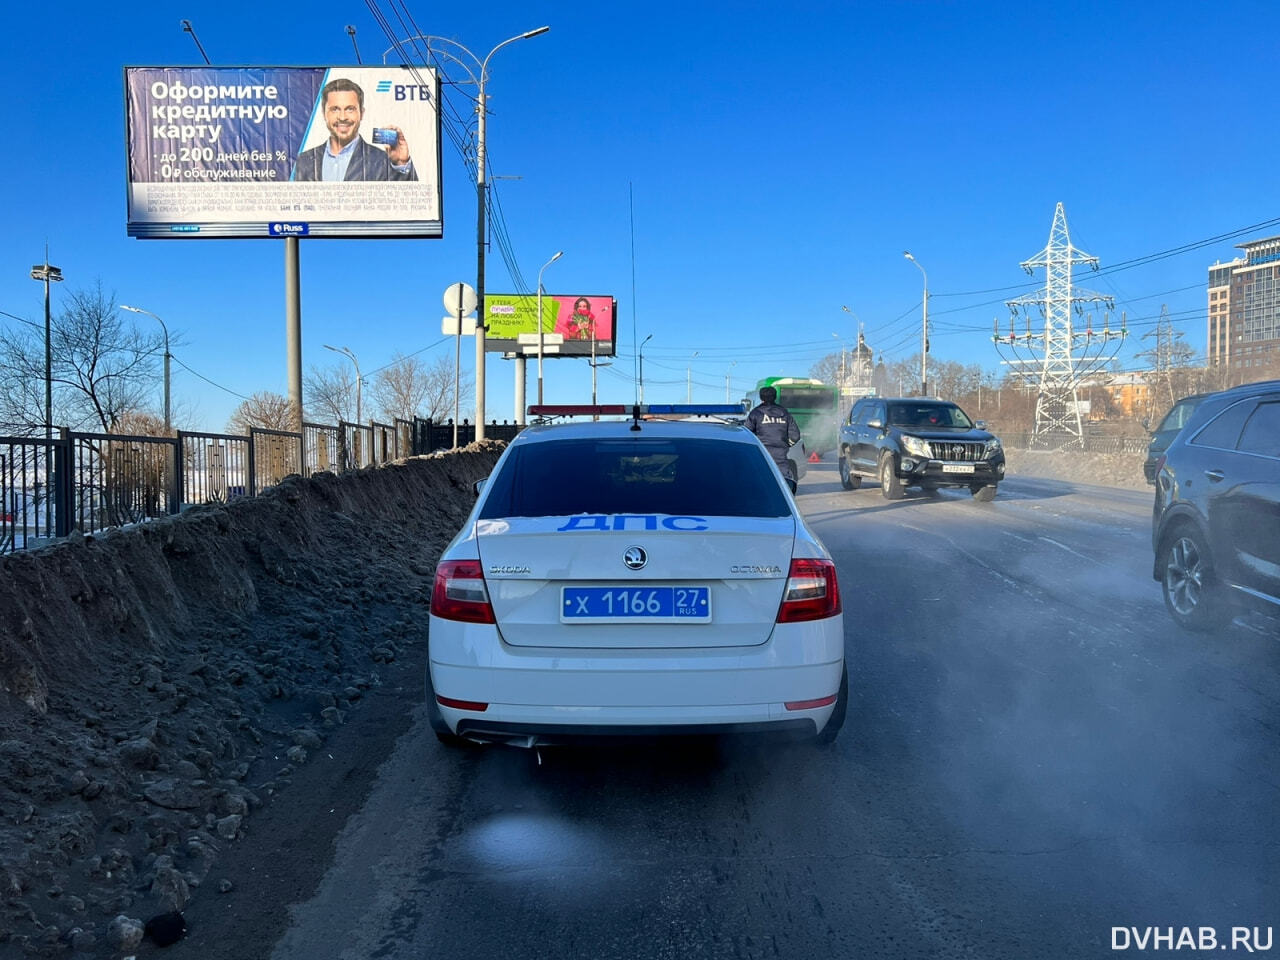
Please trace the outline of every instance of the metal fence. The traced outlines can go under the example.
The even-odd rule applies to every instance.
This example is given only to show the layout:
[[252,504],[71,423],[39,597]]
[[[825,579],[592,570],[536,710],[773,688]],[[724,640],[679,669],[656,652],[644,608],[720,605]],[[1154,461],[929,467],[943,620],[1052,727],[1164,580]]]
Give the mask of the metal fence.
[[1150,442],[1150,437],[1121,437],[1058,435],[1015,434],[1002,436],[1001,440],[1006,447],[1012,449],[1099,453],[1122,454],[1144,454]]
[[[73,432],[60,428],[57,438],[0,437],[0,554],[36,546],[77,531],[85,533],[142,522],[178,512],[185,506],[257,495],[292,474],[338,473],[453,447],[453,421],[440,423],[416,418],[385,423],[327,425],[304,422],[301,433],[254,428],[245,436],[179,430],[175,438]],[[523,425],[493,421],[485,427],[487,437],[510,441]],[[459,446],[474,441],[475,426],[464,420],[457,428]]]
[[[413,422],[412,445],[416,453],[423,453],[449,449],[454,446],[454,423],[452,419],[440,422],[418,419]],[[510,442],[523,428],[522,424],[505,421],[499,423],[495,420],[485,425],[486,438]],[[475,426],[466,419],[457,425],[457,446],[466,446],[475,440]]]

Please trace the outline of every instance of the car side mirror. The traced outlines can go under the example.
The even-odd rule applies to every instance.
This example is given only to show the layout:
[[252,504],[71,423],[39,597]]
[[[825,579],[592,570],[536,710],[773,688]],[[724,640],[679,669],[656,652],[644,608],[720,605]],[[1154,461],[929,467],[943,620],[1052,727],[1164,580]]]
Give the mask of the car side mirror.
[[975,421],[975,427],[980,430],[984,430],[987,428],[987,424],[985,420],[980,419]]
[[478,497],[481,493],[489,477],[485,477],[478,480],[473,483],[474,494]]
[[878,418],[874,418],[868,421],[867,425],[872,428],[877,429],[884,429],[884,422]]

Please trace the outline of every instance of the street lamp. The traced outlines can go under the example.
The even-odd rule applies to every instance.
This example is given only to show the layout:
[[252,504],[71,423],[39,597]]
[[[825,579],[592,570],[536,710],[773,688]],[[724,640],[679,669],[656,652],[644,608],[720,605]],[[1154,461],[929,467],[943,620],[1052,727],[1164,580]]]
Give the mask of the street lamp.
[[332,351],[343,354],[351,360],[354,366],[356,374],[356,421],[358,425],[362,422],[361,397],[361,377],[357,359],[354,353],[348,347],[335,347],[327,344],[323,344],[324,348]]
[[557,251],[540,269],[538,273],[537,290],[537,330],[538,336],[537,399],[540,406],[543,402],[543,366],[544,344],[544,327],[542,313],[542,301],[543,293],[542,274],[546,267],[557,260],[563,255],[563,251]]
[[165,434],[169,433],[171,428],[170,389],[170,362],[171,358],[169,337],[165,323],[160,317],[150,311],[133,306],[121,305],[121,309],[136,313],[150,316],[159,322],[163,330],[165,347],[164,352],[163,382],[164,388],[164,424]]
[[51,282],[60,282],[64,279],[59,267],[49,265],[46,251],[45,263],[32,266],[30,275],[32,279],[44,282],[45,286],[44,306],[45,326],[45,419],[46,440],[52,440],[52,391],[50,286]]
[[[527,39],[549,31],[550,26],[543,26],[509,38],[493,47],[482,60],[463,44],[445,37],[421,34],[406,39],[410,40],[427,40],[427,53],[452,62],[464,69],[477,88],[476,109],[478,119],[477,128],[476,168],[477,210],[477,271],[476,294],[478,310],[476,329],[476,440],[484,439],[485,403],[485,330],[484,300],[485,288],[485,244],[487,220],[486,147],[486,121],[487,109],[485,88],[488,78],[487,66],[491,57],[501,48],[522,39]],[[384,64],[389,53],[397,47],[398,43],[384,51],[383,60]],[[454,49],[469,57],[471,62],[461,59]],[[479,67],[479,73],[472,69],[473,64]]]
[[[687,386],[686,403],[692,403],[691,384],[691,361],[687,366],[686,375],[687,373]],[[694,351],[691,356],[690,361],[698,356],[701,351]]]
[[738,361],[732,361],[729,366],[726,372],[725,384],[726,396],[726,404],[731,403],[731,371]]
[[643,360],[643,351],[644,347],[652,338],[654,334],[649,334],[641,343],[638,349],[639,367],[638,403],[643,403],[644,401]]
[[929,345],[928,334],[928,300],[927,273],[923,267],[913,256],[909,251],[904,251],[904,256],[918,267],[922,273],[924,286],[922,306],[922,339],[921,362],[921,396],[928,395],[927,380],[927,357]]

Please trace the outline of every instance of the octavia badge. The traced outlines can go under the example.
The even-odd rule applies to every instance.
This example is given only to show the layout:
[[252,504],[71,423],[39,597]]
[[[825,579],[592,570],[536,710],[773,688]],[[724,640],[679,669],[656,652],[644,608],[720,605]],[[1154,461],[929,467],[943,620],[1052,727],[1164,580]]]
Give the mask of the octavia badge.
[[647,555],[644,549],[638,546],[630,546],[625,552],[623,558],[623,562],[628,569],[635,570],[640,570],[647,564]]

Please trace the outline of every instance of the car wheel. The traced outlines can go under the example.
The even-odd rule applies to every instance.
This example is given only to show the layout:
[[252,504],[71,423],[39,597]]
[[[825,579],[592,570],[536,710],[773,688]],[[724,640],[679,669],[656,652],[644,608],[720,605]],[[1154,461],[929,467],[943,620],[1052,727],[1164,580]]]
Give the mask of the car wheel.
[[457,747],[465,745],[466,741],[451,731],[440,712],[431,680],[429,667],[428,667],[425,684],[425,688],[427,703],[427,714],[428,722],[438,741],[443,744],[450,747]]
[[844,723],[847,711],[848,699],[848,685],[847,664],[842,667],[842,675],[835,705],[827,724],[817,736],[816,740],[818,744],[827,745],[835,741]]
[[997,491],[997,484],[989,484],[987,485],[975,485],[970,488],[973,499],[980,502],[990,502],[995,498]]
[[1193,631],[1206,632],[1220,625],[1222,618],[1218,584],[1214,574],[1211,556],[1201,537],[1193,528],[1183,527],[1168,538],[1164,546],[1161,560],[1163,593],[1166,606],[1171,616],[1180,626]]
[[902,482],[897,476],[894,469],[894,461],[892,453],[886,451],[881,455],[879,467],[880,484],[883,496],[890,500],[901,500],[904,496],[904,486]]
[[840,481],[843,489],[848,490],[855,490],[859,488],[861,482],[861,478],[851,473],[847,459],[842,455],[839,459],[838,465],[839,469]]

